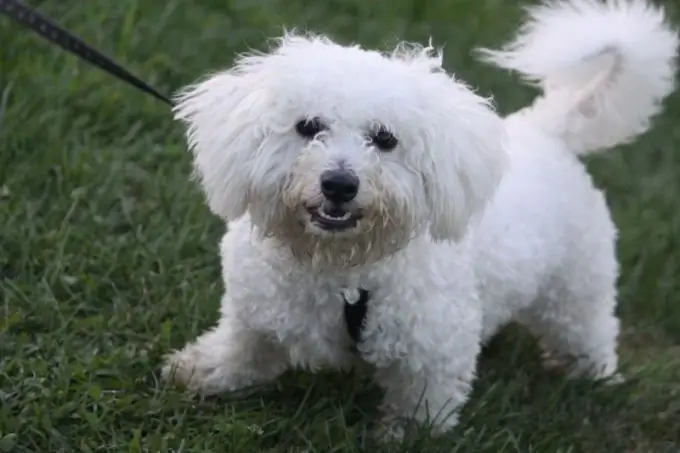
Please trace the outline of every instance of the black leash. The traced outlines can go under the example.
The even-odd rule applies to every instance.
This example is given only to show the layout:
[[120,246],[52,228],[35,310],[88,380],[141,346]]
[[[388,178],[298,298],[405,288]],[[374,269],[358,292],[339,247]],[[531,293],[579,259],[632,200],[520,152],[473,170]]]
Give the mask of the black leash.
[[35,10],[17,0],[0,0],[0,11],[12,19],[37,33],[47,40],[70,52],[110,74],[126,82],[140,90],[168,104],[174,105],[170,99],[133,75],[111,59],[87,44],[79,38],[43,16]]

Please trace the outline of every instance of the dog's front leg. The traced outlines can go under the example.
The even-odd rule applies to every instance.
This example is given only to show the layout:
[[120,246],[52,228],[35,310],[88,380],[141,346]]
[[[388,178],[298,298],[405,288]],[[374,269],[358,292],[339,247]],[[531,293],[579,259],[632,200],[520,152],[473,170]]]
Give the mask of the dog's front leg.
[[376,433],[383,440],[402,437],[410,420],[431,428],[435,434],[443,432],[457,425],[459,410],[468,399],[480,349],[481,317],[476,303],[455,303],[444,296],[436,300],[400,305],[384,304],[369,311],[362,341],[358,348],[363,358],[377,368],[376,381],[385,389],[385,398],[382,407],[383,417]]
[[243,326],[235,317],[223,314],[217,326],[202,334],[198,339],[166,357],[166,363],[163,369],[163,376],[185,386],[189,391],[206,395],[238,390],[272,380],[285,371],[288,366],[287,356],[280,346],[271,341],[263,334]]

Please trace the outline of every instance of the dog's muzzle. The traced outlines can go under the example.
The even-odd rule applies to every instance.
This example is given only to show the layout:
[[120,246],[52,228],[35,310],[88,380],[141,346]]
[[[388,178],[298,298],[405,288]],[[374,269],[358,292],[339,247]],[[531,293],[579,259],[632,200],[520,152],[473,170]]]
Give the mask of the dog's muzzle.
[[359,179],[353,172],[343,169],[337,170],[328,170],[322,173],[319,181],[324,200],[318,206],[311,206],[307,208],[313,222],[320,228],[327,231],[342,231],[354,228],[361,217],[360,210],[350,208],[350,202],[355,199],[359,189]]

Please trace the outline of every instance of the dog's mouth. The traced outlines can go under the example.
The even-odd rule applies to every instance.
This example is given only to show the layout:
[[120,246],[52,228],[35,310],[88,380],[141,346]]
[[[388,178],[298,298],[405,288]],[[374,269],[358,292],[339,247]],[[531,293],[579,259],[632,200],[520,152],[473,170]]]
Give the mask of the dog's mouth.
[[307,210],[311,217],[311,222],[318,227],[324,230],[338,232],[348,230],[354,228],[362,217],[360,212],[351,211],[335,204],[325,203],[318,206],[308,207]]

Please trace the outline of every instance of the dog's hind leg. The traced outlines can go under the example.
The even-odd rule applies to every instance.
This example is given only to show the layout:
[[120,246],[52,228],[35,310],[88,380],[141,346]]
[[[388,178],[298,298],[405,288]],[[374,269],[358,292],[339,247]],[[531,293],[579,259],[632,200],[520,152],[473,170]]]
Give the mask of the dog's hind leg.
[[611,378],[618,368],[617,346],[619,330],[619,321],[615,313],[616,303],[616,263],[612,249],[609,253],[604,253],[589,260],[581,260],[559,274],[539,299],[528,309],[519,314],[516,319],[537,336],[552,364],[567,365],[571,376],[590,376],[596,378]]
[[546,365],[553,366],[567,367],[570,377],[587,376],[598,378],[609,378],[616,372],[618,364],[616,347],[619,328],[619,321],[613,312],[614,300],[611,296],[602,296],[596,300],[562,299],[559,304],[551,302],[545,304],[554,307],[541,310],[532,309],[524,312],[518,317],[518,321],[528,327],[531,332],[537,335],[545,352]]

